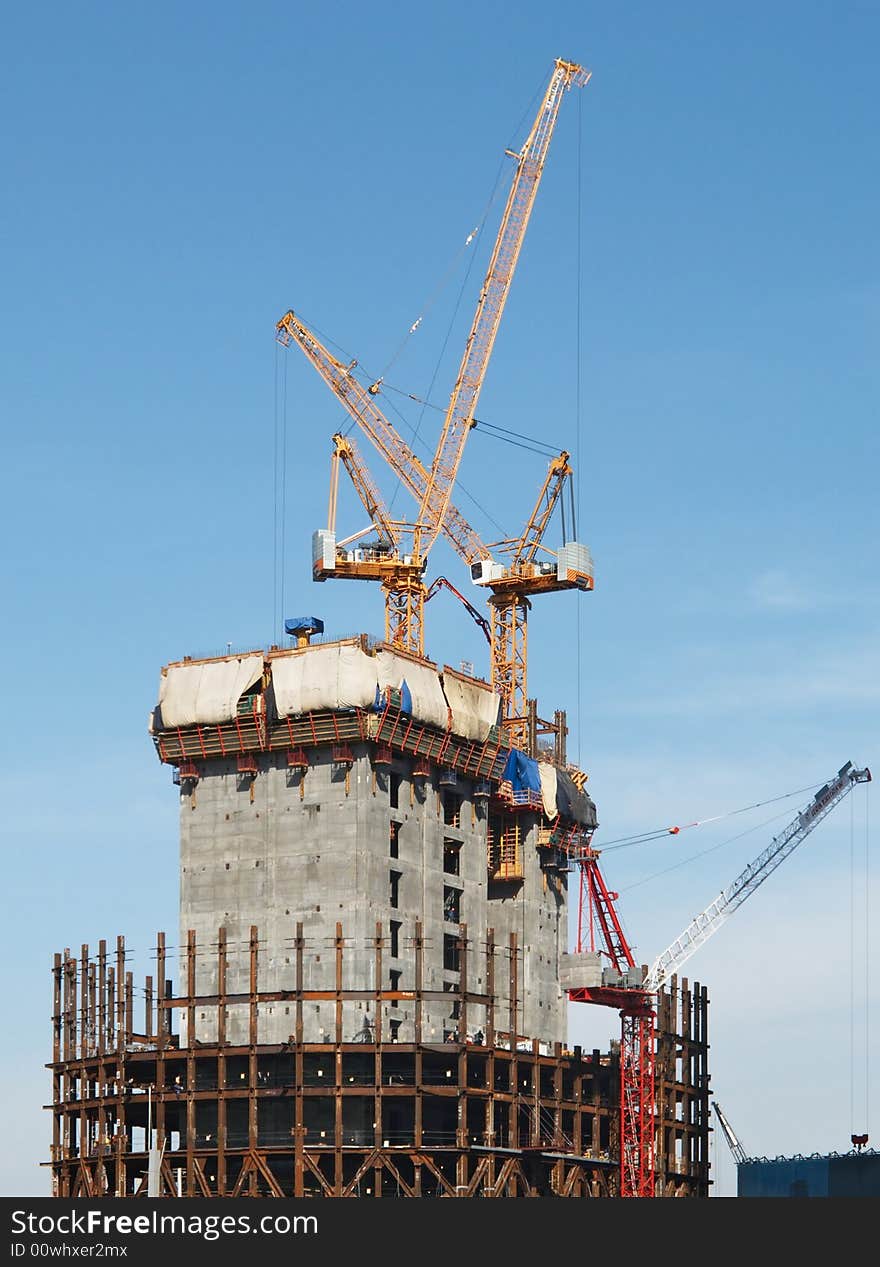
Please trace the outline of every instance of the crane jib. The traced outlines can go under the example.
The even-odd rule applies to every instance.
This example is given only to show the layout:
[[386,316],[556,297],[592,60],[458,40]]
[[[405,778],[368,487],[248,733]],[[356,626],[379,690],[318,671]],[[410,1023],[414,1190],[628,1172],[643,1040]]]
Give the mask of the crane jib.
[[461,362],[418,515],[421,554],[427,554],[443,527],[468,435],[471,430],[488,365],[531,214],[564,90],[585,85],[591,74],[575,64],[557,60],[536,119],[520,153],[502,219]]
[[810,833],[857,784],[871,782],[871,771],[866,768],[858,771],[849,761],[840,770],[835,778],[823,786],[810,802],[769,846],[714,900],[654,962],[646,977],[642,988],[647,991],[656,991],[718,930],[723,923],[807,837]]

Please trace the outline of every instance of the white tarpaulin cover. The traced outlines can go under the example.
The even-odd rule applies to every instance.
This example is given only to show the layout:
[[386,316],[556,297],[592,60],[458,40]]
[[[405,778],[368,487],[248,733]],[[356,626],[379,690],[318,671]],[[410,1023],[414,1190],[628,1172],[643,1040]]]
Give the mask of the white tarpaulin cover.
[[405,680],[410,690],[413,716],[418,720],[445,730],[448,725],[448,708],[437,671],[383,649],[375,655],[379,687],[383,690],[389,686],[399,690]]
[[376,661],[355,644],[332,644],[325,646],[312,646],[296,654],[273,657],[270,662],[276,709],[279,717],[294,716],[313,711],[371,707],[374,703],[377,683]]
[[546,762],[540,761],[538,765],[544,811],[547,819],[555,819],[558,813],[557,802],[557,772],[556,767]]
[[163,728],[182,727],[199,724],[217,724],[231,720],[235,716],[238,701],[242,694],[261,677],[263,670],[263,657],[261,653],[208,662],[169,666],[160,679],[159,706]]
[[452,730],[465,738],[485,742],[491,728],[498,722],[499,698],[488,685],[464,680],[444,669],[443,680],[443,689],[452,712]]

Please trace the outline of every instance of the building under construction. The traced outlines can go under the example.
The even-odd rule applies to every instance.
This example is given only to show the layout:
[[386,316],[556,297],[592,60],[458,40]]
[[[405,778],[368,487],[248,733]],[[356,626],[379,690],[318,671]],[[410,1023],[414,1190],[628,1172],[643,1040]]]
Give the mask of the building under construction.
[[[621,1189],[621,1053],[572,1050],[566,1043],[566,949],[570,868],[593,834],[596,813],[577,770],[510,750],[492,713],[499,705],[485,684],[361,639],[166,666],[153,725],[156,749],[179,783],[181,834],[180,975],[173,985],[164,936],[157,940],[155,973],[135,986],[122,942],[56,958],[52,1169],[56,1194],[74,1196],[147,1193],[151,1134],[155,1192],[189,1195],[577,1196],[617,1194]],[[656,1026],[656,1191],[672,1195],[708,1194],[707,992],[674,982],[661,994]]]
[[[180,920],[177,980],[169,979],[170,947],[158,936],[154,973],[136,987],[123,944],[55,957],[52,1172],[58,1195],[477,1196],[708,1195],[707,992],[672,976],[646,991],[591,844],[597,816],[583,772],[567,762],[565,713],[543,721],[528,691],[527,617],[536,596],[593,589],[591,552],[578,540],[569,454],[553,457],[521,534],[488,547],[452,502],[453,490],[563,96],[587,84],[589,72],[559,59],[516,164],[504,213],[433,460],[423,466],[382,410],[383,380],[361,382],[356,362],[342,364],[291,310],[276,325],[278,343],[300,349],[418,508],[412,522],[392,517],[350,434],[334,436],[328,521],[313,536],[313,579],[380,583],[386,606],[385,640],[318,641],[322,622],[306,616],[286,623],[296,645],[166,665],[151,726],[158,757],[173,770],[180,797]],[[489,681],[425,658],[425,608],[441,580],[477,622],[489,643]],[[567,1045],[568,1000],[605,1005],[623,1014],[622,1038],[606,1054]],[[441,536],[451,545],[490,608],[486,617],[445,578],[425,586],[428,554]],[[340,536],[336,520],[340,468],[346,471],[370,523],[366,532]],[[570,877],[577,879],[578,933],[574,954],[567,953]],[[559,507],[563,542],[551,550],[544,537]]]

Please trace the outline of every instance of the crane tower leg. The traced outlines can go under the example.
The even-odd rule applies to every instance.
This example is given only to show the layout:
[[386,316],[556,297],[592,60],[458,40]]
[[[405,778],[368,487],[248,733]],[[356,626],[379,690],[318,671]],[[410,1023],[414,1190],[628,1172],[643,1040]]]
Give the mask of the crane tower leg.
[[620,1196],[625,1197],[653,1197],[655,1193],[655,1103],[654,1012],[648,1003],[638,1010],[622,1012],[620,1063],[621,1082],[620,1161]]
[[397,577],[383,585],[385,596],[385,638],[388,643],[410,651],[424,657],[424,608],[426,588],[420,578],[414,577]]
[[490,600],[491,614],[491,684],[502,700],[502,725],[510,744],[522,750],[527,750],[528,741],[527,694],[527,621],[529,601],[525,595],[495,595]]

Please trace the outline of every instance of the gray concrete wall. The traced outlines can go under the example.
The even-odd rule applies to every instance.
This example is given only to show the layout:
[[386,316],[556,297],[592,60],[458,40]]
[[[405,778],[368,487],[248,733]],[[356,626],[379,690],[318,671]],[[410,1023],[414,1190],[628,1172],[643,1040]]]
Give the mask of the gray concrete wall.
[[[460,780],[461,809],[458,828],[444,824],[443,793],[436,778],[413,784],[409,761],[395,760],[393,771],[401,779],[396,809],[390,803],[391,775],[374,771],[366,746],[353,746],[355,761],[346,785],[344,769],[332,766],[330,749],[312,750],[301,793],[301,776],[286,769],[286,754],[258,754],[259,773],[254,782],[237,774],[235,759],[206,762],[193,796],[181,789],[180,945],[185,948],[187,930],[195,929],[199,951],[196,968],[197,993],[211,993],[217,988],[217,929],[227,930],[229,992],[248,989],[249,926],[260,927],[259,989],[270,990],[295,987],[295,923],[302,921],[306,940],[304,988],[333,989],[335,981],[334,925],[341,921],[345,939],[344,988],[375,989],[375,922],[383,924],[382,988],[391,989],[393,971],[402,990],[415,987],[412,939],[416,920],[421,920],[425,939],[423,987],[436,990],[458,983],[459,975],[444,968],[444,936],[457,934],[457,925],[444,919],[444,889],[460,890],[458,919],[467,924],[470,941],[468,976],[470,989],[484,992],[486,929],[496,929],[496,1028],[507,1029],[510,932],[516,932],[522,951],[519,973],[519,1033],[548,1042],[564,1040],[566,1010],[558,979],[558,959],[567,939],[565,876],[542,870],[534,815],[523,815],[524,880],[518,884],[488,884],[486,861],[487,809],[472,799],[472,784]],[[294,1007],[283,1003],[262,1006],[259,1041],[286,1042],[294,1028]],[[321,1041],[335,1032],[334,1004],[308,1003],[304,1015],[304,1040]],[[442,1042],[446,1031],[457,1027],[448,1004],[430,1003],[423,1011],[423,1041]],[[402,1000],[398,1007],[385,1006],[382,1037],[390,1038],[394,1020],[398,1041],[413,1041],[413,1004]],[[373,1012],[372,1003],[346,1003],[342,1037],[352,1040]],[[246,1041],[247,1009],[232,1009],[226,1027],[230,1042]],[[197,1038],[210,1042],[216,1034],[216,1016],[209,1012],[196,1014]],[[459,876],[444,874],[444,841],[459,842]],[[392,919],[401,923],[397,958],[392,957],[389,943]],[[399,873],[397,910],[391,906],[391,871]],[[398,858],[390,856],[391,822],[397,824]],[[485,1026],[478,1009],[467,1017],[470,1031]]]

